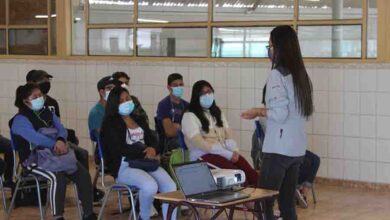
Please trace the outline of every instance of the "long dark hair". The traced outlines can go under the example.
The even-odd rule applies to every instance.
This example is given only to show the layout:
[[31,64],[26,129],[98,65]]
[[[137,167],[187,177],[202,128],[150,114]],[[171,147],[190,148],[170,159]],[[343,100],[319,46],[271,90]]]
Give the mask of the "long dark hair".
[[303,60],[297,35],[294,29],[290,26],[284,25],[286,26],[278,26],[271,31],[271,35],[270,39],[272,43],[273,47],[273,60],[272,67],[277,69],[282,68],[286,69],[288,73],[292,75],[296,100],[298,109],[301,115],[307,118],[312,114],[314,109],[312,97],[312,84],[310,79],[307,73]]
[[115,88],[111,90],[108,98],[107,101],[105,109],[105,119],[114,117],[119,116],[118,110],[120,103],[120,95],[124,92],[128,93],[129,94],[128,90],[122,87],[115,87]]
[[22,109],[29,108],[24,104],[24,100],[28,98],[33,92],[36,89],[40,89],[38,85],[34,83],[27,83],[27,84],[19,86],[16,91],[15,101],[14,104],[19,110],[19,111]]
[[[202,89],[205,87],[210,87],[213,92],[214,92],[214,90],[210,83],[204,80],[199,80],[201,81],[198,81],[193,85],[192,92],[191,100],[188,107],[188,111],[193,113],[197,116],[200,121],[202,125],[202,130],[206,132],[207,134],[209,131],[209,127],[210,123],[209,121],[204,114],[204,110],[200,104],[200,97],[202,94]],[[215,100],[212,105],[209,109],[212,116],[216,119],[217,123],[216,123],[218,127],[223,127],[223,123],[221,117],[221,113],[222,115],[220,108],[217,106]]]

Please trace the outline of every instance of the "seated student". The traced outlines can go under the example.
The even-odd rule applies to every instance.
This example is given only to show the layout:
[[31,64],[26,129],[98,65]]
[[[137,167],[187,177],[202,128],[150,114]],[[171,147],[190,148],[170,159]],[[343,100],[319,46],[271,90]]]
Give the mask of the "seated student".
[[10,140],[0,135],[0,153],[3,154],[4,154],[4,160],[5,164],[4,171],[4,187],[11,187],[11,189],[14,185],[14,183],[12,179],[13,177],[13,165],[14,167],[13,151]]
[[169,95],[159,102],[156,115],[157,115],[157,119],[162,126],[163,131],[159,131],[160,144],[164,144],[167,146],[161,146],[162,150],[171,150],[180,147],[180,146],[177,140],[177,131],[181,129],[181,122],[184,111],[188,106],[188,102],[182,99],[184,91],[184,86],[182,74],[174,73],[168,76],[168,80],[167,87],[169,91]]
[[191,100],[187,112],[184,113],[182,121],[182,130],[185,137],[185,141],[190,152],[190,159],[193,160],[201,159],[218,167],[228,169],[239,169],[244,171],[246,175],[246,185],[256,186],[258,174],[246,160],[246,159],[239,154],[237,144],[232,138],[232,132],[226,119],[220,108],[217,105],[214,99],[214,90],[210,84],[206,81],[202,80],[195,83],[193,87]]
[[[26,81],[29,83],[36,83],[39,87],[43,95],[45,101],[44,106],[55,114],[60,119],[60,109],[58,103],[55,99],[48,95],[51,88],[51,79],[54,77],[43,70],[30,70],[26,76]],[[75,131],[71,129],[67,129],[68,137],[67,139],[69,143],[69,147],[71,147],[74,151],[78,161],[89,171],[89,155],[87,150],[79,146],[78,145],[78,139],[75,134]],[[94,201],[100,201],[104,196],[104,192],[98,189],[94,185]]]
[[298,183],[299,189],[297,193],[298,204],[305,208],[308,206],[306,196],[310,189],[311,189],[318,171],[320,164],[320,157],[308,150],[307,150],[305,155],[304,160],[300,167],[298,179]]
[[[154,159],[158,160],[159,157],[156,150],[157,146],[157,140],[151,131],[148,124],[143,118],[133,114],[134,104],[127,89],[120,87],[116,87],[111,91],[107,101],[106,109],[101,131],[101,136],[103,140],[104,148],[104,157],[110,172],[119,184],[120,183],[135,186],[139,188],[140,216],[141,220],[148,220],[150,219],[154,196],[158,191],[162,193],[176,191],[176,185],[166,171],[159,166],[155,171],[149,172],[142,169],[130,167],[129,163],[134,160],[150,159]],[[164,220],[166,216],[168,205],[163,203],[162,207]]]
[[99,95],[99,100],[91,110],[90,110],[88,119],[88,123],[89,131],[94,133],[95,137],[99,135],[104,116],[106,103],[111,90],[115,88],[116,86],[120,86],[121,84],[119,81],[110,76],[106,76],[99,80],[97,84],[97,88]]
[[[57,156],[68,152],[67,141],[67,135],[66,130],[61,123],[58,117],[44,106],[44,98],[37,84],[28,84],[18,87],[16,93],[15,106],[18,108],[18,112],[10,123],[12,132],[18,147],[20,161],[23,162],[28,158],[31,153],[31,148],[39,147],[53,149]],[[71,174],[64,172],[51,172],[40,168],[36,166],[26,168],[33,173],[46,176],[51,182],[49,191],[51,200],[54,219],[64,219],[63,217],[67,178],[76,183],[80,200],[82,203],[84,219],[97,219],[93,212],[91,179],[88,170],[77,161],[77,171]],[[41,133],[42,129],[50,128],[57,130],[56,138],[52,138]]]
[[[147,114],[145,110],[143,108],[139,100],[136,96],[132,95],[131,96],[131,97],[135,105],[135,110],[134,108],[133,114],[138,115],[141,117],[143,117],[149,124],[149,119]],[[121,86],[129,90],[130,92],[129,85],[130,81],[130,77],[124,72],[116,72],[111,76],[115,79],[121,82],[122,83]]]

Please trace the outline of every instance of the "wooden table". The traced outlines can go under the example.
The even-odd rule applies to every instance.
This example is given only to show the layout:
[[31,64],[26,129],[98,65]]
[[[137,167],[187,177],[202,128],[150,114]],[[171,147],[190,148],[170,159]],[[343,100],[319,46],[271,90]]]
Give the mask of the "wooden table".
[[278,195],[278,191],[266,190],[258,188],[246,188],[241,192],[247,193],[250,197],[243,199],[220,204],[203,202],[194,201],[186,200],[183,193],[179,191],[158,194],[154,197],[164,203],[168,203],[169,205],[167,216],[167,220],[170,220],[174,209],[179,206],[187,206],[191,210],[192,210],[195,216],[195,219],[200,220],[200,216],[196,208],[216,209],[218,210],[209,220],[213,220],[217,218],[225,209],[229,209],[228,219],[233,220],[234,210],[243,210],[236,206],[251,202],[258,202],[263,203],[265,199],[276,197]]

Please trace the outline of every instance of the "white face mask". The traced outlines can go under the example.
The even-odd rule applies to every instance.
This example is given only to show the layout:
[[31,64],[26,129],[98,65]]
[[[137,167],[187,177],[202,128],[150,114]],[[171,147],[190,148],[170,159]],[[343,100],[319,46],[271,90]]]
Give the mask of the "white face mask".
[[105,91],[104,101],[105,100],[106,102],[109,96],[110,92],[110,91]]
[[121,87],[126,89],[129,90],[129,88],[124,82],[121,86]]

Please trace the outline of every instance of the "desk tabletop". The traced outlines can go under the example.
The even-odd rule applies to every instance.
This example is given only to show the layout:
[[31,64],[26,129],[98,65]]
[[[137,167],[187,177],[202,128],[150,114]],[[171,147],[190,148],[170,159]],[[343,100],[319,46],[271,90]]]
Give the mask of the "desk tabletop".
[[243,189],[242,192],[246,193],[251,196],[250,197],[225,203],[211,203],[194,201],[186,200],[183,193],[181,191],[177,191],[166,193],[157,194],[154,198],[160,200],[163,202],[172,203],[187,202],[194,205],[204,206],[223,207],[232,206],[240,204],[254,201],[272,197],[278,195],[278,191],[268,190],[257,188],[248,188],[250,187]]

